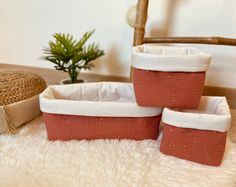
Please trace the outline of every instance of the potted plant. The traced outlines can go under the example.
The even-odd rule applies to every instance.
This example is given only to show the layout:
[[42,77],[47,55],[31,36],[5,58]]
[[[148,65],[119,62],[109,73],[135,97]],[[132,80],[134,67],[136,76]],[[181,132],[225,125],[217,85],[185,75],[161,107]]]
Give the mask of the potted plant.
[[95,65],[91,62],[100,56],[104,55],[104,51],[100,49],[99,44],[92,43],[85,46],[85,44],[90,37],[94,32],[96,30],[91,30],[93,31],[86,32],[83,36],[79,41],[75,40],[73,36],[71,34],[57,33],[53,34],[53,37],[55,41],[49,41],[49,47],[43,49],[44,54],[43,59],[44,59],[51,62],[55,64],[55,69],[60,71],[67,72],[69,75],[70,79],[63,82],[64,84],[73,83],[77,83],[84,82],[84,80],[79,80],[77,79],[78,75],[82,69],[89,70]]

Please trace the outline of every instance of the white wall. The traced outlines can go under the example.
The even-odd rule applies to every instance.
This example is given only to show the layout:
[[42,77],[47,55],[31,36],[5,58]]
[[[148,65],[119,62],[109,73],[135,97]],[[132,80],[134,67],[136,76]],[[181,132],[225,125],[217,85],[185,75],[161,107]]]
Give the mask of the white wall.
[[[4,0],[0,0],[0,63],[9,63],[53,68],[53,65],[48,62],[39,59],[42,54],[42,49],[51,38],[51,34],[58,32],[72,33],[78,38],[86,31],[92,29],[97,29],[91,41],[99,42],[106,52],[105,56],[96,61],[96,66],[95,73],[129,76],[130,59],[130,52],[132,45],[132,40],[133,30],[126,23],[125,19],[126,13],[129,7],[137,2],[136,0],[121,0],[117,1],[105,0],[66,0]],[[222,35],[226,37],[236,37],[236,0],[230,0],[150,0],[149,13],[149,17],[147,25],[147,35],[156,36],[211,36]],[[236,47],[220,46],[209,46],[197,45],[200,49],[212,54],[213,58],[210,70],[207,75],[207,84],[212,85],[230,87],[236,87]]]

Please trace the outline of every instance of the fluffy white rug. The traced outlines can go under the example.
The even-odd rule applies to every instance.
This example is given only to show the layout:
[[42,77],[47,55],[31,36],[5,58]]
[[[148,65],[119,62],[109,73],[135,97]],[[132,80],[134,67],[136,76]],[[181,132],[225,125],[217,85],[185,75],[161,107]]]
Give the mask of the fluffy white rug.
[[0,187],[11,187],[15,186],[24,187],[41,186],[45,187],[64,186],[113,186],[141,186],[176,187],[181,186],[192,187],[196,186],[217,187],[221,186],[228,187],[236,187],[236,144],[228,140],[226,153],[223,163],[220,167],[210,167],[164,155],[159,152],[159,141],[117,141],[116,140],[108,141],[101,140],[95,141],[78,141],[60,142],[62,141],[51,142],[47,140],[45,128],[41,116],[23,128],[18,135],[13,136],[1,135],[0,138]]

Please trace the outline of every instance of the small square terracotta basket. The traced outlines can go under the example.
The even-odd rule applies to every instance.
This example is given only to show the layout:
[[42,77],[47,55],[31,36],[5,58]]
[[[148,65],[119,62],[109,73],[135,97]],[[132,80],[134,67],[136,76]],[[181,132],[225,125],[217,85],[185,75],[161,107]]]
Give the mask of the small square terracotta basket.
[[210,62],[211,56],[202,52],[197,49],[188,47],[178,47],[162,46],[152,45],[141,45],[133,48],[131,60],[133,69],[133,81],[136,100],[138,105],[143,106],[152,106],[173,107],[193,109],[198,107],[199,103],[201,97],[205,79],[205,75]]
[[162,123],[164,124],[163,131],[163,137],[161,143],[160,151],[165,154],[175,156],[184,159],[208,165],[216,166],[220,165],[224,154],[226,142],[227,131],[230,127],[231,119],[230,111],[225,97],[202,97],[199,108],[195,110],[177,110],[166,108],[164,109],[162,117]]
[[40,107],[43,113],[43,117],[46,127],[49,140],[68,140],[75,139],[80,140],[84,139],[88,140],[97,139],[130,139],[134,140],[153,139],[157,139],[159,132],[159,125],[161,117],[162,108],[158,107],[141,107],[136,104],[132,84],[128,83],[102,82],[98,83],[89,83],[65,85],[61,85],[49,86],[40,96]]

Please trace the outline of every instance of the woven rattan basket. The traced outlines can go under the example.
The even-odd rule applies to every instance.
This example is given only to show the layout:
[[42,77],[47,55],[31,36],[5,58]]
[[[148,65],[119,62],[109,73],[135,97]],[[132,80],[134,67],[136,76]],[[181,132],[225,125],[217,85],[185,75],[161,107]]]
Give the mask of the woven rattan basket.
[[39,76],[33,73],[19,70],[0,69],[0,133],[6,132],[11,133],[16,133],[18,127],[23,124],[31,120],[40,114],[38,95],[46,88],[46,84],[44,80]]

